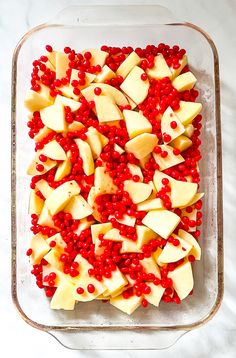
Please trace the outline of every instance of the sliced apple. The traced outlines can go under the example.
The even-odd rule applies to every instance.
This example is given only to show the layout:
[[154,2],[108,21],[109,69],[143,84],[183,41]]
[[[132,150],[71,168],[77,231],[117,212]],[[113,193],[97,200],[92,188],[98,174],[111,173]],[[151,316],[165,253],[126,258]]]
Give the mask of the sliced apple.
[[102,68],[101,72],[98,73],[94,80],[94,82],[99,83],[101,83],[111,79],[115,77],[116,77],[116,73],[111,70],[107,65],[104,65]]
[[179,216],[172,212],[167,210],[152,210],[154,211],[149,211],[142,221],[144,225],[145,225],[151,229],[165,239],[167,239],[175,229],[181,220]]
[[171,78],[172,80],[178,76],[186,65],[187,65],[188,61],[187,62],[187,57],[185,54],[181,60],[179,60],[179,62],[180,66],[176,69],[175,70],[172,66],[170,69],[172,74]]
[[46,254],[49,252],[50,248],[46,241],[44,236],[40,234],[37,234],[33,236],[31,240],[30,247],[32,249],[32,253],[30,258],[31,260],[31,264],[35,265],[40,263],[45,254]]
[[161,199],[159,198],[155,198],[153,199],[149,199],[142,202],[137,205],[137,210],[142,211],[149,211],[158,209],[162,209],[163,208],[163,204]]
[[157,307],[158,307],[165,290],[161,285],[155,285],[154,283],[150,282],[147,285],[151,288],[151,292],[149,294],[145,294],[144,296],[147,301],[151,304]]
[[154,64],[153,68],[149,69],[146,71],[149,77],[154,79],[159,80],[163,78],[168,77],[170,78],[172,75],[171,71],[166,62],[162,54],[158,54],[154,59]]
[[93,216],[97,221],[101,221],[101,215],[99,211],[98,210],[98,205],[95,200],[96,200],[97,196],[101,195],[100,189],[94,186],[90,189],[87,200],[89,205],[92,207],[93,211]]
[[67,54],[59,52],[56,52],[55,56],[56,74],[56,79],[60,79],[64,77],[66,77],[66,72],[69,67],[69,59]]
[[99,95],[94,97],[95,106],[98,119],[100,123],[106,122],[115,121],[123,119],[123,116],[119,108],[114,101],[110,96],[103,95]]
[[92,214],[93,212],[93,210],[84,198],[80,195],[75,195],[77,196],[72,197],[68,204],[65,206],[64,211],[71,214],[74,220],[79,220],[84,218]]
[[140,253],[143,251],[137,246],[136,242],[133,241],[129,239],[125,238],[124,242],[123,240],[122,242],[122,246],[120,250],[120,252],[121,254],[126,253]]
[[191,138],[193,134],[195,129],[194,128],[194,127],[191,123],[189,124],[185,127],[185,130],[184,135],[188,137],[189,138]]
[[42,266],[42,271],[43,285],[45,286],[49,286],[47,279],[46,281],[44,280],[46,276],[53,272],[56,274],[56,278],[54,281],[54,286],[52,287],[57,287],[64,282],[68,282],[68,276],[59,270],[54,267],[50,264],[48,264]]
[[[27,169],[27,174],[30,175],[42,175],[44,174],[57,165],[57,162],[52,160],[48,158],[46,161],[42,163],[39,159],[39,157],[41,153],[41,151],[38,151],[35,156],[33,160]],[[41,171],[38,171],[37,168],[37,164],[43,164],[43,168],[45,168]]]
[[158,265],[158,266],[162,266],[165,264],[163,264],[159,261],[159,257],[161,254],[163,250],[159,247],[158,247],[156,251],[152,253],[152,256],[154,260]]
[[[74,296],[77,302],[87,302],[91,301],[95,299],[102,294],[103,294],[106,289],[106,288],[102,282],[100,282],[93,277],[85,276],[85,277],[80,275],[74,281],[75,289]],[[89,293],[87,289],[88,284],[92,284],[94,286],[95,290],[93,293]],[[79,286],[80,287],[84,289],[84,292],[82,294],[78,294],[76,290]]]
[[93,66],[100,65],[101,67],[104,66],[107,56],[108,58],[108,53],[104,51],[98,49],[88,48],[90,49],[86,49],[81,52],[84,55],[85,52],[90,52],[92,56],[90,60],[89,61],[91,66]]
[[75,289],[73,284],[68,281],[69,282],[63,282],[59,285],[54,294],[51,300],[50,307],[52,309],[74,310],[75,305],[76,301],[74,295],[74,293]]
[[[166,134],[170,135],[171,139],[172,140],[166,141],[165,140],[165,144],[167,144],[171,141],[183,134],[185,130],[185,128],[181,122],[178,118],[173,111],[171,107],[168,107],[164,113],[161,119],[161,129],[162,135]],[[171,126],[171,122],[175,122],[176,124],[176,128],[173,129]]]
[[36,188],[41,192],[44,197],[45,198],[46,198],[53,192],[53,188],[51,188],[47,181],[43,179],[39,180],[36,184]]
[[119,269],[117,267],[115,271],[112,271],[112,277],[110,278],[103,277],[103,282],[107,289],[110,295],[119,289],[123,287],[128,283],[126,279]]
[[88,218],[85,218],[80,220],[78,228],[74,231],[75,234],[80,235],[82,231],[83,231],[91,227],[91,225],[95,223],[95,220],[92,220]]
[[199,244],[195,238],[189,233],[182,229],[181,228],[178,232],[178,236],[182,238],[185,241],[191,245],[192,245],[192,248],[190,252],[189,251],[189,255],[193,255],[197,261],[201,259],[201,248]]
[[145,73],[140,67],[136,66],[135,65],[123,82],[122,83],[120,87],[122,91],[132,99],[136,104],[140,104],[144,101],[148,94],[148,90],[150,85],[148,79],[145,81],[142,80],[141,77],[142,74]]
[[126,238],[124,236],[120,235],[119,230],[115,228],[113,228],[109,230],[104,236],[104,240],[118,241],[119,242],[126,240]]
[[178,90],[179,92],[192,89],[196,83],[197,81],[196,77],[189,71],[182,74],[175,78],[172,82],[172,86]]
[[[194,221],[196,222],[197,218],[197,208],[196,210],[193,206],[192,208],[192,210],[189,214],[189,212],[185,210],[187,209],[182,209],[182,211],[181,216],[183,217],[184,216],[189,218],[189,220]],[[195,232],[197,228],[196,229],[196,225],[194,226],[189,227],[189,232]]]
[[53,101],[49,98],[46,97],[38,92],[36,92],[30,89],[31,90],[28,90],[25,97],[24,104],[27,109],[32,112],[43,109],[44,108],[48,106],[52,105]]
[[49,211],[45,203],[40,214],[38,222],[39,225],[46,226],[57,229],[54,224],[53,219],[52,221],[52,216]]
[[46,56],[47,56],[48,59],[54,68],[56,67],[56,51],[51,51],[53,52],[47,52]]
[[67,154],[67,159],[63,161],[63,162],[59,164],[57,170],[55,174],[54,181],[59,181],[63,179],[65,177],[70,174],[72,166],[72,164],[68,155]]
[[192,269],[191,265],[188,261],[179,266],[174,270],[168,273],[168,277],[172,279],[173,283],[173,287],[181,300],[182,300],[187,297],[192,290],[194,285]]
[[65,85],[60,87],[60,93],[64,96],[70,99],[72,99],[76,101],[77,102],[78,102],[81,96],[82,95],[78,95],[74,94],[74,87],[73,87],[70,85]]
[[170,185],[171,189],[171,199],[172,207],[175,208],[181,207],[186,205],[192,200],[195,195],[197,191],[198,186],[196,183],[192,183],[175,180],[176,181],[171,181]]
[[99,235],[102,234],[104,235],[111,230],[112,230],[112,224],[109,222],[106,223],[98,224],[91,225],[91,232],[93,243],[95,243],[98,239],[99,241]]
[[40,129],[38,133],[34,136],[34,140],[36,143],[39,142],[45,138],[48,134],[52,133],[52,130],[45,126],[44,127]]
[[143,225],[136,225],[136,229],[137,239],[135,242],[137,245],[137,247],[141,249],[144,244],[148,244],[150,240],[155,239],[158,237],[156,233],[154,231],[147,227]]
[[59,253],[62,253],[64,250],[66,246],[66,242],[63,239],[60,233],[58,233],[52,236],[47,239],[46,240],[47,244],[48,242],[49,247],[51,242],[55,242],[57,244],[52,248]]
[[93,100],[94,100],[95,96],[94,92],[94,88],[97,87],[101,88],[102,92],[103,95],[110,96],[118,106],[124,106],[129,104],[128,100],[127,99],[123,93],[114,87],[110,85],[102,83],[95,83],[97,84],[92,84],[88,87],[85,89],[81,91],[81,93],[86,99],[89,102]]
[[66,154],[64,150],[61,146],[56,140],[52,140],[52,141],[46,144],[45,145],[41,152],[43,154],[53,160],[66,160],[67,158]]
[[107,173],[105,168],[103,167],[97,167],[95,170],[94,185],[97,189],[100,194],[115,194],[117,190],[118,189],[116,185],[114,185],[113,181],[109,174]]
[[138,160],[139,158],[139,160],[144,158],[153,151],[154,147],[158,144],[158,139],[155,134],[147,133],[143,133],[128,141],[125,146],[125,150],[129,153],[133,153]]
[[48,263],[62,272],[63,272],[63,268],[64,268],[63,264],[60,260],[60,258],[61,252],[57,252],[59,251],[53,248],[44,256],[44,258]]
[[[99,133],[101,142],[102,143],[102,147],[106,146],[109,142],[109,139],[105,136],[103,134]],[[114,146],[114,151],[115,149],[115,144]]]
[[40,109],[40,113],[41,119],[44,125],[53,130],[57,132],[62,132],[66,131],[67,127],[66,120],[65,122],[65,117],[64,106],[61,104],[55,104],[50,106],[49,106],[41,110]]
[[139,112],[134,111],[130,110],[124,110],[123,113],[128,133],[130,139],[131,139],[142,133],[151,133],[152,129],[152,125],[151,124],[146,117],[145,117]]
[[[96,75],[86,72],[85,73],[85,79],[84,77],[85,82],[84,85],[78,85],[78,88],[81,90],[89,86],[91,82],[93,82],[96,77]],[[77,81],[79,80],[78,75],[80,70],[72,69],[70,79],[70,86],[72,86],[72,81],[76,80]]]
[[160,271],[158,266],[152,257],[148,257],[150,258],[144,258],[140,263],[143,267],[145,272],[148,273],[153,273],[156,277],[160,279],[161,277]]
[[150,155],[151,151],[149,154],[144,157],[140,159],[139,160],[139,164],[142,169],[145,169],[145,164],[148,163],[151,157],[151,153]]
[[160,255],[158,259],[159,262],[164,263],[168,263],[175,262],[187,256],[190,251],[192,248],[192,244],[190,244],[178,236],[174,234],[171,235],[175,238],[173,239],[178,239],[180,243],[178,246],[174,246],[171,242],[167,242]]
[[131,106],[131,110],[134,110],[137,106],[137,105],[130,97],[126,96],[127,99],[130,106]]
[[93,174],[94,172],[94,163],[93,158],[92,151],[88,143],[80,139],[75,139],[75,143],[77,144],[79,151],[81,159],[82,157],[83,163],[83,167],[84,173],[88,176]]
[[101,139],[101,136],[97,129],[93,127],[89,127],[87,133],[86,131],[87,140],[86,140],[90,147],[93,155],[93,158],[96,159],[99,157],[102,151],[103,147]]
[[[132,217],[126,214],[125,213],[121,219],[117,219],[115,220],[121,224],[128,226],[134,227],[135,226],[136,218],[134,217]],[[109,221],[111,218],[115,218],[115,216],[111,215],[109,217]]]
[[118,76],[119,75],[121,76],[125,79],[130,72],[135,66],[140,64],[141,60],[141,59],[133,50],[121,64],[118,68],[116,72]]
[[72,180],[64,183],[55,189],[50,196],[46,199],[45,203],[49,210],[52,216],[56,214],[60,211],[64,209],[67,204],[72,197],[80,193],[80,188],[76,181]]
[[176,180],[166,174],[157,170],[156,170],[153,178],[153,182],[155,187],[157,191],[161,190],[161,189],[163,186],[162,179],[164,179],[165,178],[169,180],[169,182],[168,186],[170,183],[171,182],[173,181]]
[[124,191],[127,191],[129,194],[134,204],[135,203],[136,204],[142,202],[149,197],[152,191],[152,187],[148,184],[141,183],[139,182],[135,182],[132,180],[127,180],[125,181],[124,182]]
[[170,143],[171,146],[177,149],[181,152],[185,151],[187,149],[191,146],[192,146],[192,141],[188,137],[184,135],[180,135]]
[[55,104],[62,104],[64,106],[69,106],[72,112],[74,112],[78,110],[80,108],[81,104],[80,102],[75,101],[72,99],[59,95],[56,96]]
[[160,145],[159,147],[161,148],[162,152],[167,152],[167,156],[163,157],[162,156],[161,154],[153,153],[153,156],[156,162],[159,166],[159,170],[161,171],[176,165],[181,163],[184,162],[184,158],[179,154],[180,155],[175,155],[173,152],[174,149],[169,145]]
[[141,183],[143,180],[143,174],[141,168],[137,165],[129,163],[128,162],[127,167],[128,167],[130,172],[132,176],[139,176]]
[[192,199],[193,200],[191,200],[185,205],[180,207],[183,208],[187,206],[191,206],[201,199],[204,195],[204,193],[196,193]]
[[71,123],[68,126],[68,132],[74,132],[79,131],[84,128],[84,126],[81,122],[75,121]]
[[44,205],[44,200],[42,199],[37,195],[35,190],[31,190],[29,204],[29,214],[35,214],[39,216],[41,212]]
[[115,143],[114,146],[114,151],[116,151],[120,154],[123,154],[125,152],[123,148],[120,147],[120,146]]
[[192,123],[193,119],[200,113],[202,108],[202,104],[201,103],[193,102],[180,101],[180,107],[179,109],[175,111],[175,113],[183,125],[187,126],[188,124]]
[[126,299],[121,295],[110,299],[110,304],[117,308],[123,312],[129,315],[130,315],[140,306],[142,301],[142,297],[138,297],[135,295],[131,296],[127,299]]

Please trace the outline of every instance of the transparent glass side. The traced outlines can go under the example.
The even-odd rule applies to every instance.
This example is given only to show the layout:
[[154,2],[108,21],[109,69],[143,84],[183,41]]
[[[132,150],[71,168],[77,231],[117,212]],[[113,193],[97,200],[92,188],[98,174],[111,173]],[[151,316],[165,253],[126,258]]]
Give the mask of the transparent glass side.
[[[217,186],[220,179],[221,173],[217,173],[217,139],[220,146],[220,134],[216,132],[215,83],[215,59],[209,43],[203,35],[190,26],[178,24],[171,25],[125,25],[121,26],[83,25],[74,27],[70,26],[43,26],[33,31],[22,45],[17,54],[17,80],[15,84],[16,100],[16,106],[13,110],[13,122],[15,119],[15,146],[13,145],[13,156],[16,160],[16,186],[15,194],[16,204],[15,213],[13,208],[13,226],[15,215],[16,221],[13,230],[13,245],[15,239],[17,250],[13,254],[16,260],[13,264],[13,296],[25,319],[30,321],[39,328],[47,330],[56,329],[90,329],[94,328],[101,329],[176,329],[188,330],[200,324],[209,317],[219,304],[222,293],[222,266],[221,225],[217,220]],[[51,43],[55,49],[62,49],[66,44],[78,50],[88,47],[99,47],[103,44],[122,46],[128,45],[142,47],[149,43],[163,42],[171,45],[178,44],[187,50],[190,65],[198,80],[198,85],[200,92],[200,100],[203,104],[202,152],[203,156],[200,167],[202,180],[200,189],[206,193],[203,208],[204,220],[200,242],[203,254],[201,261],[194,264],[194,271],[195,281],[194,294],[185,300],[179,305],[161,303],[160,308],[151,307],[147,310],[139,309],[131,316],[125,315],[110,305],[97,301],[89,303],[79,303],[73,312],[56,311],[50,310],[48,298],[35,286],[33,278],[30,274],[30,266],[24,252],[28,248],[30,237],[30,218],[27,212],[28,208],[29,186],[30,179],[25,174],[27,166],[31,159],[34,150],[33,145],[27,136],[27,114],[23,106],[23,99],[29,84],[32,60],[41,55],[44,51],[45,43]]]

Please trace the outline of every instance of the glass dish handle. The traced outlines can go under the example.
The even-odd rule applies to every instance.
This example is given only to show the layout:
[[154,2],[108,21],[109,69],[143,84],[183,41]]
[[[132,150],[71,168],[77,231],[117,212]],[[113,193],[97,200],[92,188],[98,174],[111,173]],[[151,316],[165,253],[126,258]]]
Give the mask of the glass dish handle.
[[160,350],[168,348],[175,344],[187,331],[169,331],[141,330],[137,331],[133,330],[95,330],[80,331],[72,330],[56,330],[47,332],[51,335],[62,345],[67,348],[75,350]]
[[69,6],[60,11],[48,24],[53,24],[69,26],[77,26],[85,24],[97,25],[101,24],[105,25],[138,24],[164,24],[178,21],[171,11],[165,7],[158,5],[130,5],[118,6],[120,5],[108,6],[99,5],[97,6]]

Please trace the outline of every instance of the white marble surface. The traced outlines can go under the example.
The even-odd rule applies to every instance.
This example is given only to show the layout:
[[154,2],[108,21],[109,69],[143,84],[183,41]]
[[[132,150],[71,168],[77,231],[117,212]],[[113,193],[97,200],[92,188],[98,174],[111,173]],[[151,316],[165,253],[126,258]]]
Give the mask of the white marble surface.
[[[145,1],[133,3],[157,3],[170,7],[179,19],[195,23],[207,31],[212,37],[215,42],[219,52],[221,69],[223,157],[224,187],[224,202],[225,224],[224,228],[225,246],[225,295],[221,309],[214,319],[205,326],[186,335],[175,345],[166,351],[158,352],[146,352],[144,357],[199,357],[206,358],[211,357],[218,358],[223,357],[232,358],[236,356],[236,281],[235,277],[236,267],[236,245],[234,223],[236,219],[236,193],[235,188],[236,166],[236,151],[235,147],[236,131],[236,106],[235,102],[236,88],[235,84],[236,30],[235,22],[236,10],[236,0],[230,0],[223,1],[217,0],[199,1],[193,0],[162,0],[150,2]],[[0,105],[1,120],[0,141],[1,184],[0,205],[0,244],[0,319],[5,328],[1,330],[0,356],[5,358],[17,356],[31,357],[33,352],[34,358],[55,356],[59,357],[111,357],[142,357],[144,352],[116,352],[111,353],[99,352],[75,352],[67,350],[61,346],[50,336],[45,333],[35,330],[22,321],[12,305],[10,291],[10,152],[10,92],[11,70],[11,58],[15,45],[22,35],[30,28],[46,21],[62,8],[83,2],[72,0],[0,0],[0,7]],[[111,3],[132,3],[132,1],[120,1]],[[86,3],[97,3],[99,1],[87,1]]]

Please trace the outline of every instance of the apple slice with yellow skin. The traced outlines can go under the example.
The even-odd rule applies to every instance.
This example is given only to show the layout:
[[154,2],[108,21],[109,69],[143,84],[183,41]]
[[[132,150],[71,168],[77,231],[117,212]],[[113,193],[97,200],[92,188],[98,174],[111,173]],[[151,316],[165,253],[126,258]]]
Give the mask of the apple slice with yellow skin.
[[120,250],[120,254],[127,253],[140,253],[143,251],[137,246],[136,242],[133,241],[129,239],[125,238],[124,242],[123,240],[122,242],[122,246]]
[[61,132],[65,132],[67,129],[67,125],[65,120],[65,116],[64,107],[62,104],[55,104],[50,106],[49,106],[41,110],[40,109],[40,113],[41,119],[44,125],[53,130],[59,133]]
[[152,131],[152,126],[148,119],[138,112],[130,110],[124,110],[123,113],[128,133],[130,139],[131,139],[142,133],[151,133]]
[[160,255],[158,259],[159,262],[164,263],[168,263],[175,262],[187,256],[190,251],[192,248],[192,244],[190,244],[178,236],[174,234],[171,235],[175,238],[179,240],[180,244],[178,246],[174,246],[171,242],[167,242]]
[[148,273],[153,273],[156,277],[160,279],[161,277],[160,271],[158,266],[152,257],[147,257],[149,258],[144,258],[140,263],[143,267],[145,272]]
[[193,88],[197,81],[196,77],[189,71],[182,74],[175,78],[172,82],[172,86],[180,92],[182,91],[189,90]]
[[168,277],[172,279],[173,283],[173,287],[181,300],[182,300],[187,297],[192,290],[194,285],[192,269],[191,264],[187,261],[181,265],[176,268],[172,271],[168,273]]
[[108,53],[104,51],[97,49],[89,48],[84,50],[80,53],[84,55],[86,51],[87,52],[90,52],[92,56],[90,60],[89,61],[91,66],[101,65],[99,66],[103,67],[104,66],[107,56],[108,58]]
[[[162,135],[165,134],[166,134],[170,135],[171,139],[170,141],[165,142],[165,144],[167,144],[171,141],[183,134],[185,130],[185,128],[181,122],[178,118],[173,111],[171,107],[168,107],[164,113],[161,119],[161,129]],[[171,126],[171,122],[174,122],[172,121],[176,122],[177,126],[175,129],[172,129]]]
[[45,126],[44,127],[40,129],[38,133],[34,136],[34,141],[37,143],[44,139],[48,134],[52,133],[52,130]]
[[[121,224],[128,226],[134,227],[135,226],[136,218],[134,217],[132,217],[126,214],[125,213],[121,219],[117,219],[115,220]],[[113,218],[115,218],[115,216],[111,215],[109,216],[109,220]]]
[[56,309],[56,310],[60,309],[67,310],[74,310],[75,305],[76,301],[74,295],[74,293],[75,289],[73,284],[68,281],[65,281],[60,284],[56,290],[51,300],[50,307],[52,309]]
[[66,72],[69,67],[69,63],[70,61],[67,54],[60,52],[56,52],[55,57],[56,76],[56,79],[60,79],[64,77],[66,77]]
[[179,154],[180,155],[175,155],[173,152],[174,149],[169,145],[160,145],[161,150],[166,152],[168,153],[166,157],[162,157],[161,154],[153,153],[153,156],[156,162],[159,166],[159,170],[161,171],[176,165],[181,163],[184,162],[184,158]]
[[82,231],[87,229],[91,227],[91,225],[95,223],[95,220],[91,220],[87,218],[85,218],[80,220],[78,228],[74,231],[75,234],[80,235]]
[[137,182],[132,181],[134,180],[127,180],[125,181],[124,182],[124,191],[126,191],[128,192],[130,197],[135,204],[142,202],[149,197],[152,191],[152,187],[148,184]]
[[93,242],[94,244],[97,240],[101,241],[99,239],[99,235],[101,234],[105,235],[106,233],[112,229],[112,224],[109,222],[105,223],[91,225],[91,233]]
[[134,164],[128,163],[127,166],[128,167],[130,172],[132,176],[136,176],[135,175],[139,176],[141,183],[143,180],[143,174],[141,168],[139,166]]
[[201,248],[199,244],[195,238],[189,233],[182,229],[179,229],[178,234],[178,236],[182,238],[185,241],[191,245],[192,245],[192,248],[190,252],[189,251],[189,255],[193,255],[197,261],[201,259]]
[[[57,164],[57,162],[52,160],[48,158],[46,161],[42,163],[39,159],[40,154],[42,154],[42,152],[41,151],[37,151],[34,158],[30,164],[27,169],[27,174],[30,175],[34,176],[35,175],[42,175],[49,171],[50,169],[54,168]],[[37,164],[42,164],[44,168],[43,171],[38,171],[37,168]]]
[[109,240],[114,241],[121,242],[127,239],[124,236],[120,235],[119,230],[115,228],[113,228],[109,230],[104,236],[104,240]]
[[100,123],[115,121],[123,119],[123,116],[119,108],[111,97],[104,95],[100,95],[94,97],[95,106],[98,119]]
[[138,248],[141,249],[144,244],[148,244],[150,240],[158,238],[157,234],[154,231],[147,227],[142,225],[136,225],[136,229],[137,239],[135,242],[136,243]]
[[90,146],[92,153],[94,159],[97,159],[100,155],[102,151],[103,147],[101,139],[101,136],[97,129],[93,127],[89,127],[87,132],[86,133],[87,138],[86,140],[87,142]]
[[54,181],[59,181],[63,179],[65,177],[70,174],[72,166],[72,164],[67,154],[67,159],[63,161],[63,162],[59,164],[57,170],[55,174]]
[[179,76],[179,75],[183,69],[187,64],[188,62],[187,57],[185,54],[181,60],[179,60],[179,62],[180,66],[176,69],[175,69],[172,67],[170,67],[170,69],[172,74],[171,78],[172,80],[178,76]]
[[142,223],[151,229],[163,238],[166,239],[170,236],[177,226],[181,220],[179,216],[172,212],[167,210],[152,210],[154,211],[149,211],[142,221]]
[[[86,72],[85,73],[85,84],[83,85],[78,85],[78,88],[81,90],[89,86],[91,82],[93,82],[96,77],[96,75]],[[72,86],[72,81],[76,80],[77,81],[80,79],[78,78],[79,70],[73,69],[72,69],[70,79],[70,86]]]
[[67,204],[72,197],[79,194],[80,192],[80,188],[76,181],[72,180],[64,183],[55,189],[47,199],[46,199],[45,203],[49,210],[52,216],[56,214],[60,211],[64,209]]
[[171,181],[170,185],[171,189],[171,196],[170,194],[172,206],[174,208],[178,208],[187,205],[193,198],[197,192],[198,185],[196,183],[192,183],[175,180],[176,181]]
[[187,206],[191,206],[201,199],[204,195],[204,193],[196,193],[192,199],[185,205],[180,207],[181,209],[187,207]]
[[35,190],[31,190],[29,204],[29,214],[35,214],[39,216],[41,212],[44,205],[44,200],[42,199],[37,195]]
[[54,224],[53,219],[52,221],[52,216],[49,211],[45,203],[44,204],[44,205],[41,212],[38,220],[38,224],[43,226],[47,226],[51,228],[54,228],[58,230],[58,229]]
[[126,152],[134,154],[136,158],[140,160],[146,157],[152,152],[154,148],[158,143],[158,139],[155,134],[147,133],[143,133],[130,140],[125,144],[125,148]]
[[79,139],[75,139],[75,143],[77,144],[79,151],[81,159],[82,157],[83,163],[83,167],[84,173],[88,176],[93,174],[94,172],[94,163],[93,158],[92,151],[88,143],[78,138]]
[[48,242],[49,247],[51,242],[55,242],[57,244],[52,248],[59,253],[62,253],[64,250],[66,246],[66,244],[62,237],[60,233],[58,233],[52,236],[47,239],[46,240],[47,244]]
[[120,87],[123,92],[133,100],[136,104],[140,104],[144,101],[148,94],[148,90],[150,86],[148,79],[144,82],[141,78],[141,75],[145,73],[140,67],[136,66],[135,65],[128,75],[122,83]]
[[193,125],[191,123],[189,124],[185,127],[185,130],[184,135],[188,137],[189,138],[191,138],[194,133],[194,129],[195,130]]
[[166,62],[165,59],[162,54],[158,54],[154,59],[154,64],[153,68],[145,70],[150,78],[155,78],[153,79],[159,80],[163,78],[168,77],[170,78],[172,75],[171,71]]
[[118,189],[116,185],[114,185],[113,181],[109,174],[107,173],[105,168],[103,167],[97,167],[95,170],[94,185],[97,189],[100,194],[115,194],[117,190]]
[[191,123],[192,123],[193,119],[201,112],[202,108],[202,104],[200,103],[194,102],[180,101],[180,107],[179,109],[175,111],[175,113],[184,126],[186,126]]
[[55,104],[62,104],[65,108],[65,106],[69,106],[72,112],[74,112],[76,111],[80,108],[81,104],[80,102],[75,101],[72,99],[59,95],[56,96]]
[[142,297],[137,297],[136,295],[132,296],[131,296],[127,299],[126,299],[121,295],[110,299],[110,304],[125,313],[129,315],[130,315],[140,306],[142,301]]
[[69,85],[65,85],[60,87],[60,91],[62,95],[70,99],[72,99],[76,101],[77,102],[78,102],[81,96],[81,94],[79,95],[74,94],[74,87],[73,87]]
[[40,263],[43,257],[49,252],[50,248],[46,241],[44,236],[40,234],[37,234],[33,236],[31,240],[30,247],[32,249],[32,253],[30,258],[31,264],[35,265]]
[[60,258],[61,252],[57,252],[59,251],[53,248],[44,256],[44,258],[48,263],[62,272],[63,272],[63,268],[64,268],[63,264],[60,260]]
[[98,210],[98,206],[95,200],[96,200],[97,196],[101,195],[101,193],[97,187],[94,186],[90,189],[87,200],[88,204],[92,207],[93,211],[93,216],[97,221],[101,221],[101,215]]
[[[116,151],[120,154],[122,154],[126,151],[125,150],[115,143],[114,146],[114,151]],[[130,164],[129,162],[127,165]]]
[[192,146],[192,141],[188,137],[184,135],[180,135],[172,141],[171,141],[170,145],[175,148],[179,150],[181,152],[185,151],[187,149],[191,146]]
[[176,179],[174,179],[166,174],[160,171],[156,170],[153,178],[153,182],[155,187],[157,191],[161,190],[161,189],[163,186],[162,179],[166,178],[167,179],[169,180],[169,184],[167,185],[170,185],[170,182],[174,181]]
[[128,283],[126,279],[119,269],[117,267],[116,270],[111,272],[112,274],[111,278],[109,278],[103,277],[103,282],[107,289],[110,295],[119,289],[123,287]]
[[102,68],[101,72],[99,72],[96,76],[94,80],[94,82],[98,83],[102,83],[115,77],[116,77],[116,73],[111,70],[107,65],[104,65]]
[[68,132],[72,132],[79,131],[84,128],[84,126],[81,122],[75,121],[71,123],[68,126]]
[[151,288],[151,292],[149,294],[145,294],[144,297],[149,303],[157,307],[159,306],[160,302],[165,290],[161,285],[155,285],[154,283],[150,282],[147,285]]
[[141,58],[137,55],[135,51],[134,51],[130,53],[117,69],[116,74],[121,76],[125,79],[132,69],[136,66],[140,64],[141,60]]
[[93,212],[93,210],[84,198],[80,195],[75,195],[77,196],[72,197],[67,205],[65,206],[64,211],[64,212],[69,213],[71,214],[74,220],[79,220],[84,218],[92,214]]
[[159,198],[155,198],[153,199],[149,199],[142,202],[137,205],[137,210],[140,211],[149,211],[159,209],[163,209],[163,203],[161,199]]
[[125,95],[120,91],[114,87],[110,85],[103,83],[95,83],[97,84],[92,84],[88,87],[85,89],[81,91],[81,93],[86,99],[89,102],[93,100],[94,100],[95,96],[94,92],[94,88],[97,87],[101,88],[102,92],[103,95],[110,96],[118,106],[124,106],[129,104],[129,103]]
[[43,179],[39,180],[36,184],[36,188],[41,192],[44,197],[45,198],[46,198],[53,192],[53,188],[51,188],[47,181]]
[[52,141],[46,144],[45,145],[41,152],[43,154],[53,160],[66,160],[67,158],[66,154],[64,150],[61,146],[56,140],[52,140]]

